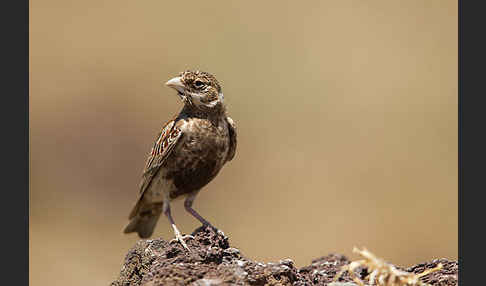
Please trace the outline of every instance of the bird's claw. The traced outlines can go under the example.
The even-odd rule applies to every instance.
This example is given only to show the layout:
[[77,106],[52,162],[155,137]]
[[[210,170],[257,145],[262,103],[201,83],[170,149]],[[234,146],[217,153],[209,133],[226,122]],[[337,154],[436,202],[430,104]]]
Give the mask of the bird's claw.
[[225,236],[224,232],[218,229],[217,228],[217,233],[220,235]]
[[175,236],[176,237],[169,242],[169,243],[178,242],[183,246],[186,250],[191,251],[184,240],[184,239],[191,238],[189,239],[193,239],[195,238],[191,235],[184,235],[184,236],[179,233],[176,233]]

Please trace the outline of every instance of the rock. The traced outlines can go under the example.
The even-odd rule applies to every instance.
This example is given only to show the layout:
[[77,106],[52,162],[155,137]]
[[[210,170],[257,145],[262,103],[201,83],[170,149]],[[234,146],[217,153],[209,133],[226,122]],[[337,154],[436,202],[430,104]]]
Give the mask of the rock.
[[404,270],[415,273],[420,273],[428,269],[434,268],[441,262],[443,266],[441,270],[436,272],[431,273],[422,277],[420,281],[433,285],[442,286],[457,285],[458,281],[458,261],[450,261],[444,258],[439,259],[435,259],[429,262],[421,263],[411,267]]
[[[168,242],[161,239],[145,240],[140,240],[127,254],[118,279],[110,284],[113,286],[138,286],[183,285],[207,286],[218,285],[293,285],[297,286],[310,285],[355,286],[348,273],[344,273],[337,282],[332,283],[332,279],[342,267],[350,262],[344,255],[332,254],[313,260],[311,265],[297,269],[292,259],[283,259],[277,262],[269,263],[257,262],[244,257],[238,249],[230,247],[229,240],[221,231],[216,231],[211,228],[200,227],[192,234],[195,238],[187,238],[186,242],[192,252],[187,251],[176,241]],[[410,267],[407,271],[418,273],[426,269],[432,268],[440,262],[444,263],[444,268],[440,271],[432,273],[424,277],[423,281],[433,285],[448,286],[457,285],[457,263],[442,259]],[[357,269],[356,274],[363,279],[367,274],[366,269]]]

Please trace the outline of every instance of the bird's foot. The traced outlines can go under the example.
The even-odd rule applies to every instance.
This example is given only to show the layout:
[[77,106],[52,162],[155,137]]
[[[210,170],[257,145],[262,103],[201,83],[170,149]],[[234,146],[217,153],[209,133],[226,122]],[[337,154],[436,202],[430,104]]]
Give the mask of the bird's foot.
[[174,230],[175,236],[176,237],[169,242],[170,243],[175,242],[179,242],[186,250],[191,251],[187,245],[184,240],[185,238],[189,238],[193,239],[195,238],[191,235],[181,235],[181,234],[175,225],[172,225]]
[[212,225],[208,223],[204,223],[206,224],[203,224],[192,232],[192,234],[193,236],[200,232],[201,232],[208,228],[213,230],[217,234],[225,236],[224,232],[223,232],[217,228]]
[[181,243],[181,244],[186,250],[191,251],[185,242],[184,239],[193,239],[195,238],[191,235],[183,235],[179,237],[178,238],[176,234],[176,238],[173,239],[168,242],[171,243],[176,242]]
[[208,224],[203,224],[203,226],[201,227],[206,228],[210,228],[218,234],[223,235],[224,237],[224,232],[210,224],[211,223],[206,223]]
[[224,237],[225,236],[224,232],[218,229],[216,229],[218,234],[223,236]]

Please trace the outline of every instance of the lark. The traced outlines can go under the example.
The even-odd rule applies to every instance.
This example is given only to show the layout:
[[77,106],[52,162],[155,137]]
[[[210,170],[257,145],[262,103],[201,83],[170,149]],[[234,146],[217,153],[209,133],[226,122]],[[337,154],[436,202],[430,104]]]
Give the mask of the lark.
[[183,108],[175,118],[164,125],[157,137],[146,162],[140,186],[139,194],[135,204],[129,215],[129,222],[125,228],[124,233],[137,232],[140,238],[147,238],[152,235],[157,222],[162,212],[167,217],[173,229],[176,238],[188,251],[189,249],[176,225],[171,213],[170,204],[174,199],[185,198],[184,205],[186,211],[196,218],[205,226],[214,227],[192,208],[194,200],[203,187],[215,178],[225,164],[234,158],[237,144],[236,127],[234,121],[228,116],[221,86],[213,75],[200,71],[184,71],[178,76],[169,80],[166,85],[176,90],[183,103]]

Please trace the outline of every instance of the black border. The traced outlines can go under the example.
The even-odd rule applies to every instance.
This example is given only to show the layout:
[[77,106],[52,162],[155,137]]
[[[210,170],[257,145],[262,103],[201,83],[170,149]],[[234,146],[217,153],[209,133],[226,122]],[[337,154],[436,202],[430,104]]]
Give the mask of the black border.
[[484,155],[484,150],[486,143],[484,139],[485,131],[484,105],[480,101],[485,97],[486,93],[481,83],[484,79],[484,69],[485,65],[484,56],[485,47],[484,42],[484,9],[479,5],[480,1],[466,1],[458,0],[459,43],[458,58],[458,87],[459,91],[458,102],[458,148],[458,169],[459,189],[458,193],[459,209],[459,236],[458,241],[459,285],[485,285],[483,259],[485,237],[482,232],[486,215],[482,212],[485,208],[481,195],[486,189],[484,182],[484,163],[486,159]]
[[2,117],[3,128],[2,133],[3,157],[8,161],[2,161],[3,170],[2,175],[2,201],[4,205],[1,209],[1,219],[2,239],[7,240],[2,244],[3,254],[7,255],[3,257],[2,270],[3,276],[2,280],[3,284],[24,285],[29,285],[29,149],[29,29],[29,1],[8,1],[3,3],[2,10],[4,14],[2,18],[2,68],[4,72],[2,78],[2,104],[3,108]]

